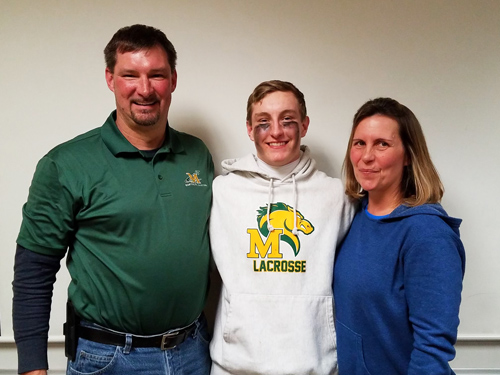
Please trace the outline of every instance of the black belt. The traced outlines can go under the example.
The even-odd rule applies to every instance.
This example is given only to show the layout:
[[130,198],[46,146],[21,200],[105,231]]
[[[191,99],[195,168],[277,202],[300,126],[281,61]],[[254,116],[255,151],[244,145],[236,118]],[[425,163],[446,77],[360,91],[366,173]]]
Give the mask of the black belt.
[[[160,335],[147,337],[132,335],[132,347],[158,347],[162,350],[172,349],[181,344],[195,328],[197,324],[193,323],[189,326],[177,331]],[[108,345],[125,346],[126,342],[126,335],[109,331],[102,330],[80,325],[78,328],[78,336],[84,339]]]

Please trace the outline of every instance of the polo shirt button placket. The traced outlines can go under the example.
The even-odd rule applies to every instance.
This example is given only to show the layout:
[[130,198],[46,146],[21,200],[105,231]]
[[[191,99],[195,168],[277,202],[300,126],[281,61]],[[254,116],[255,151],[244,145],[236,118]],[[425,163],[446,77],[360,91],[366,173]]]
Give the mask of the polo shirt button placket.
[[163,176],[160,174],[158,174],[158,178],[159,180],[163,180]]

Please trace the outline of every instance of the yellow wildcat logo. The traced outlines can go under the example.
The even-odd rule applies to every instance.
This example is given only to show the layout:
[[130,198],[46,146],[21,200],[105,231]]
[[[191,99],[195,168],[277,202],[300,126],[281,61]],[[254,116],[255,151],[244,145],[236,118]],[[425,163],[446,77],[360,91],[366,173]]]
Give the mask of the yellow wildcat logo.
[[[278,203],[272,204],[269,217],[269,224],[276,229],[282,229],[280,239],[290,245],[293,251],[295,256],[297,256],[300,250],[300,241],[298,237],[292,233],[295,219],[297,230],[302,232],[307,235],[315,231],[313,226],[298,210],[294,216],[293,208],[286,204],[278,201]],[[263,236],[268,237],[269,233],[267,215],[267,206],[259,208],[257,220],[259,231]]]

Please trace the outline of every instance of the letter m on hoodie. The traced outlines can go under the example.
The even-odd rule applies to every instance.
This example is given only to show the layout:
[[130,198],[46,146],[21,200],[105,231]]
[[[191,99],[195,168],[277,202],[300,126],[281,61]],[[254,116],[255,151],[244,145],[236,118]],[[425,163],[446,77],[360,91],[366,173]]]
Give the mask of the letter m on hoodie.
[[268,258],[282,258],[283,256],[279,251],[280,236],[283,232],[283,229],[275,229],[269,233],[265,243],[263,242],[258,230],[256,229],[247,229],[247,233],[250,234],[250,250],[246,257],[251,258],[260,258],[265,258],[269,251],[271,250]]

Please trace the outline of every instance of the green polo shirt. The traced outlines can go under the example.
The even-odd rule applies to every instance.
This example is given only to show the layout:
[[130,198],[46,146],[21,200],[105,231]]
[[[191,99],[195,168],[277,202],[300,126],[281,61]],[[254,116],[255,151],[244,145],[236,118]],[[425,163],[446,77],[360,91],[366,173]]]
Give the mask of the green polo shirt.
[[191,323],[202,311],[206,296],[209,264],[208,222],[211,202],[211,188],[213,176],[213,164],[211,156],[203,142],[196,137],[167,128],[166,140],[152,159],[145,156],[125,139],[116,126],[113,112],[102,127],[90,131],[56,147],[39,161],[34,175],[27,202],[23,208],[23,220],[17,243],[34,252],[50,255],[63,255],[68,250],[67,264],[71,277],[68,293],[79,315],[84,319],[121,331],[146,335],[159,333]]

